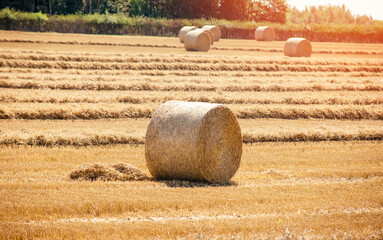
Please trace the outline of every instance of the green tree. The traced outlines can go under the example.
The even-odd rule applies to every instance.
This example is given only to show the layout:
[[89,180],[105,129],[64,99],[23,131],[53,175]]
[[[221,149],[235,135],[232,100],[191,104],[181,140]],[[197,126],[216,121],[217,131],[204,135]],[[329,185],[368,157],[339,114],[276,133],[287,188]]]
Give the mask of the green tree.
[[361,24],[365,24],[372,23],[373,19],[365,15],[361,16],[353,16],[349,10],[344,5],[340,6],[327,5],[325,6],[312,6],[302,11],[300,11],[295,8],[291,9],[289,18],[291,22],[296,23],[304,23],[302,24],[315,23],[319,24],[322,23],[348,24],[358,23]]
[[220,2],[219,15],[220,18],[231,20],[248,20],[249,15],[248,12],[250,1],[251,0],[221,0]]
[[256,0],[251,2],[249,12],[249,19],[257,22],[261,22],[265,21],[272,22],[285,23],[286,21],[286,15],[288,7],[287,6],[286,0]]
[[83,4],[82,0],[56,0],[53,5],[52,7],[55,14],[75,14],[75,13],[83,11]]
[[219,5],[219,0],[194,0],[192,3],[193,18],[206,18],[211,19],[209,18],[214,18],[218,17]]

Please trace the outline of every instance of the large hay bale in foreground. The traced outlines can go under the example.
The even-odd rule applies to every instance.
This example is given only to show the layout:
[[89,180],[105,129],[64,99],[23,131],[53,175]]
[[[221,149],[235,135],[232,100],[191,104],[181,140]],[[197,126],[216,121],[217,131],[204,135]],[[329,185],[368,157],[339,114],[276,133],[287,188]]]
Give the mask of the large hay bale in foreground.
[[304,38],[291,38],[287,40],[284,47],[284,54],[285,56],[296,57],[310,57],[312,52],[312,47],[310,41]]
[[275,33],[273,29],[273,28],[266,26],[260,26],[262,27],[258,27],[255,31],[255,40],[260,41],[273,41],[275,38]]
[[193,26],[185,26],[181,28],[179,34],[179,38],[181,43],[184,43],[184,39],[186,35],[189,31],[197,29],[197,27]]
[[209,34],[203,29],[197,29],[188,32],[185,37],[184,42],[185,49],[188,51],[207,51],[210,49],[211,41]]
[[145,153],[147,166],[152,176],[158,179],[175,179],[197,181],[204,181],[216,183],[227,183],[239,168],[242,151],[242,138],[240,126],[235,116],[228,107],[220,104],[216,104],[193,102],[170,101],[161,105],[155,112],[148,127],[146,134]]
[[201,28],[204,29],[208,30],[212,32],[214,36],[214,41],[219,41],[221,37],[221,31],[217,26],[211,25],[206,25]]

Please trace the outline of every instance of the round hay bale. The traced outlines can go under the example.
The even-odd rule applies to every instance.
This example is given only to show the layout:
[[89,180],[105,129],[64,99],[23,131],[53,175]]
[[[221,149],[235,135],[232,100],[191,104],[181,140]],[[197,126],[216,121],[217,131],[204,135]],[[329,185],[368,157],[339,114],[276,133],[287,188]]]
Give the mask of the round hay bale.
[[209,34],[203,29],[198,29],[190,31],[186,34],[186,35],[184,39],[184,45],[186,50],[189,51],[207,51],[210,49],[211,41]]
[[296,57],[310,57],[312,52],[312,47],[310,41],[304,38],[291,38],[287,40],[284,47],[284,54],[285,56]]
[[227,183],[235,173],[240,165],[240,161],[242,153],[242,138],[240,126],[235,116],[228,107],[220,104],[215,104],[196,102],[168,101],[160,106],[155,112],[149,124],[146,134],[145,153],[147,166],[152,176],[158,179],[173,179],[197,181],[205,181],[215,183]]
[[273,29],[273,28],[266,26],[260,26],[262,27],[258,27],[255,31],[255,40],[260,41],[273,41],[275,38],[275,33]]
[[211,25],[206,25],[201,28],[204,29],[208,30],[212,32],[214,36],[214,41],[219,41],[221,37],[221,31],[217,26]]
[[215,44],[214,43],[214,37],[213,33],[209,30],[205,29],[202,29],[209,34],[211,42],[211,45]]
[[185,26],[181,28],[179,32],[179,38],[181,43],[184,43],[184,39],[186,35],[189,31],[197,29],[197,27],[193,26]]

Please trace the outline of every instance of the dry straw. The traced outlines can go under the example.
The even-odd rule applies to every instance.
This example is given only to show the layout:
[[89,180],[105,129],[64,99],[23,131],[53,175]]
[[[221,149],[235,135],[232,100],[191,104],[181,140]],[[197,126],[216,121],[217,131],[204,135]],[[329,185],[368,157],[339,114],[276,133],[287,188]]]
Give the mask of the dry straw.
[[260,26],[262,27],[258,27],[255,32],[255,40],[260,41],[273,41],[275,38],[275,33],[273,29],[273,28],[266,26]]
[[147,166],[152,176],[158,179],[174,179],[198,181],[204,181],[216,183],[227,183],[239,168],[242,151],[242,138],[240,126],[235,116],[228,107],[218,104],[195,102],[170,101],[161,105],[154,114],[148,127],[146,135],[145,152]]
[[186,35],[189,31],[197,29],[197,27],[193,26],[185,26],[181,28],[179,34],[179,38],[181,43],[184,43],[184,39]]
[[188,32],[185,37],[184,42],[185,49],[188,51],[203,51],[207,52],[210,48],[211,43],[211,39],[208,33],[203,29],[197,29]]
[[210,31],[211,30],[203,29],[205,32],[209,34],[211,41],[211,45],[215,44],[214,43],[214,34]]
[[312,52],[312,47],[310,41],[304,38],[291,38],[287,40],[284,47],[284,52],[285,56],[296,57],[310,57]]
[[95,164],[87,165],[83,165],[76,169],[70,173],[69,177],[74,180],[99,181],[136,181],[149,180],[149,177],[145,175],[142,171],[129,164],[123,163],[119,163],[111,166],[107,166],[100,164]]
[[212,25],[206,25],[201,28],[204,29],[208,30],[212,32],[214,36],[214,41],[219,41],[221,37],[221,33],[220,29],[216,26]]

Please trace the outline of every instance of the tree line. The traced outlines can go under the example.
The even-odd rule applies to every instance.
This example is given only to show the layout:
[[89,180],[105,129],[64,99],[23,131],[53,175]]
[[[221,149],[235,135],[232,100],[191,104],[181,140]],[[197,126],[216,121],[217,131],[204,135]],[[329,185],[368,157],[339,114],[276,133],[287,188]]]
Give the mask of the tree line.
[[345,5],[339,6],[325,5],[327,6],[315,6],[307,7],[302,11],[288,6],[286,0],[0,0],[0,9],[7,7],[13,9],[25,12],[40,12],[44,14],[55,15],[82,14],[122,14],[126,16],[133,17],[139,16],[151,18],[184,19],[221,19],[260,22],[268,22],[285,23],[286,21],[299,24],[324,23],[349,24],[368,24],[374,21],[371,17],[365,15],[361,16],[355,16],[347,9]]
[[302,24],[300,23],[309,24],[313,23],[320,24],[324,23],[341,24],[370,24],[374,22],[373,17],[364,15],[359,16],[359,15],[355,16],[351,13],[349,9],[347,9],[345,5],[338,6],[328,5],[321,5],[319,6],[314,6],[306,7],[303,11],[299,11],[299,10],[295,8],[291,8],[289,12],[289,20],[293,23]]
[[264,21],[285,23],[286,19],[287,5],[286,0],[0,0],[0,9],[7,7],[13,9],[28,12],[40,12],[52,15],[83,14],[90,14],[97,13],[101,14],[110,13],[124,14],[132,17],[139,16],[154,18],[183,19],[196,19],[203,18],[210,19],[214,18],[232,20],[255,21]]

